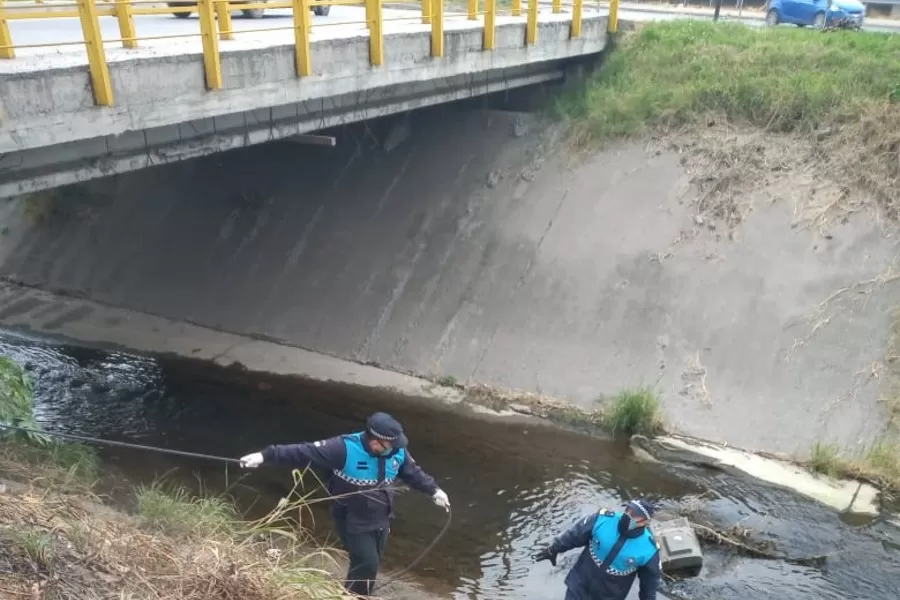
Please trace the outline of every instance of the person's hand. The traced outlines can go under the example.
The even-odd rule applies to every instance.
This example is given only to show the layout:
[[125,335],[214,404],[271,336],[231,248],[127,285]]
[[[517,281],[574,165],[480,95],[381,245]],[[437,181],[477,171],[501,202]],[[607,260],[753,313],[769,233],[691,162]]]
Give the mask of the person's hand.
[[259,466],[264,463],[264,458],[262,454],[258,452],[246,455],[240,458],[240,463],[241,467],[246,468],[255,468]]
[[438,489],[432,497],[434,503],[438,506],[448,511],[450,510],[450,503],[448,495],[442,489]]
[[548,547],[535,554],[533,557],[536,562],[540,562],[546,560],[550,562],[552,566],[556,567],[557,552],[553,551],[552,547]]

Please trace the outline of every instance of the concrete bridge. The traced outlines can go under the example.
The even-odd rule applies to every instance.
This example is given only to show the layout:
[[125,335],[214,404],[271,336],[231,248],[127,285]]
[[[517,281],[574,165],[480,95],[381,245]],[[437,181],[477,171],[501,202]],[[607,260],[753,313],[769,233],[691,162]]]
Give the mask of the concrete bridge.
[[278,139],[290,138],[336,125],[563,78],[573,66],[605,49],[610,19],[596,7],[585,13],[580,0],[564,8],[561,2],[539,6],[536,0],[524,8],[518,0],[502,11],[490,0],[482,9],[473,1],[465,12],[446,11],[441,0],[426,0],[419,10],[384,9],[381,0],[367,0],[365,7],[353,7],[339,1],[329,17],[321,16],[330,1],[300,0],[239,5],[246,10],[265,6],[269,17],[261,21],[233,20],[225,0],[206,0],[181,10],[199,12],[199,19],[175,19],[169,6],[125,0],[99,4],[94,0],[78,0],[77,5],[29,10],[0,1],[0,105],[0,197],[8,197]]

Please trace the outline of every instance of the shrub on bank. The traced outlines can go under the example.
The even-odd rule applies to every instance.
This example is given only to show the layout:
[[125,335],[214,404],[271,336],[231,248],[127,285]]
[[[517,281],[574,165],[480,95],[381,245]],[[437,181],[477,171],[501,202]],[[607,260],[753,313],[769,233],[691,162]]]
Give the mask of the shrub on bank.
[[585,134],[592,138],[605,138],[643,133],[653,127],[701,123],[711,115],[777,132],[812,131],[836,124],[859,121],[869,110],[882,110],[900,101],[900,35],[841,32],[824,34],[816,31],[791,28],[758,29],[736,24],[684,20],[647,24],[625,37],[581,93],[568,96],[559,105],[564,115],[577,119]]
[[662,420],[660,403],[657,394],[649,387],[623,389],[614,397],[610,406],[604,409],[602,421],[605,427],[613,433],[622,433],[630,436],[635,434],[648,435],[654,435],[662,432]]

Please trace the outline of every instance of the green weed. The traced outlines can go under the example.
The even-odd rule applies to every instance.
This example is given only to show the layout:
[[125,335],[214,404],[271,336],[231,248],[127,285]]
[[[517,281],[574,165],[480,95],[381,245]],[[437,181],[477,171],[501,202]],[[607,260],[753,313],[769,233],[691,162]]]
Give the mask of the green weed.
[[815,472],[830,476],[836,476],[843,470],[839,449],[837,445],[831,444],[816,443],[811,452],[809,462],[809,467]]
[[200,497],[193,495],[184,488],[175,486],[167,488],[158,483],[148,486],[141,486],[135,492],[138,516],[146,528],[169,535],[208,538],[226,537],[234,535],[237,518],[236,512],[232,504],[224,499],[215,497]]
[[603,424],[610,431],[614,433],[652,435],[659,433],[662,429],[662,419],[659,399],[655,391],[648,387],[639,387],[621,391],[614,397],[610,406],[605,407],[603,414]]

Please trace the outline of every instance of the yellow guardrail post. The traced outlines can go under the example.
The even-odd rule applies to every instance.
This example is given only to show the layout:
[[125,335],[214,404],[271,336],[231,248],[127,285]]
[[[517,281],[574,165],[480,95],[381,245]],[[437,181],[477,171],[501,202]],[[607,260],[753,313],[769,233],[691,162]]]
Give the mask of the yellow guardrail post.
[[431,0],[431,17],[432,33],[431,48],[433,57],[442,57],[444,52],[444,18],[443,11],[444,5],[443,0]]
[[580,37],[582,24],[583,0],[573,0],[573,10],[571,28],[571,38],[576,38]]
[[295,50],[296,72],[299,77],[311,75],[310,38],[311,21],[309,0],[293,0],[292,5],[294,23],[295,41]]
[[217,17],[219,34],[219,39],[224,40],[233,40],[233,30],[231,14],[230,0],[215,0],[215,12]]
[[4,4],[3,0],[0,0],[0,58],[10,59],[15,58],[15,51],[13,47],[11,36],[4,10]]
[[538,0],[529,0],[528,5],[528,9],[526,31],[526,45],[535,45],[537,38],[538,6]]
[[493,50],[495,46],[496,11],[496,0],[485,0],[485,16],[484,20],[485,24],[484,35],[484,41],[483,50]]
[[421,0],[422,6],[422,24],[431,24],[431,6],[432,0]]
[[562,0],[552,0],[552,11],[554,14],[558,14],[562,12]]
[[130,0],[115,0],[114,8],[119,27],[120,35],[123,41],[123,47],[132,49],[137,47],[136,33],[133,15],[132,6]]
[[89,62],[89,68],[92,84],[95,103],[102,106],[110,106],[113,102],[113,94],[108,67],[105,56],[96,4],[96,0],[78,0],[78,10]]
[[198,9],[201,32],[202,45],[207,89],[216,90],[222,88],[222,78],[220,57],[213,4],[213,0],[198,0]]
[[383,4],[382,0],[366,0],[367,10],[371,10],[372,17],[369,21],[370,47],[370,64],[373,66],[380,66],[384,63],[383,52]]
[[522,0],[512,0],[512,16],[521,16],[522,12]]
[[478,16],[478,0],[468,0],[468,20],[477,20]]
[[619,0],[610,0],[609,8],[608,21],[608,32],[612,34],[617,33],[618,27],[618,16]]

